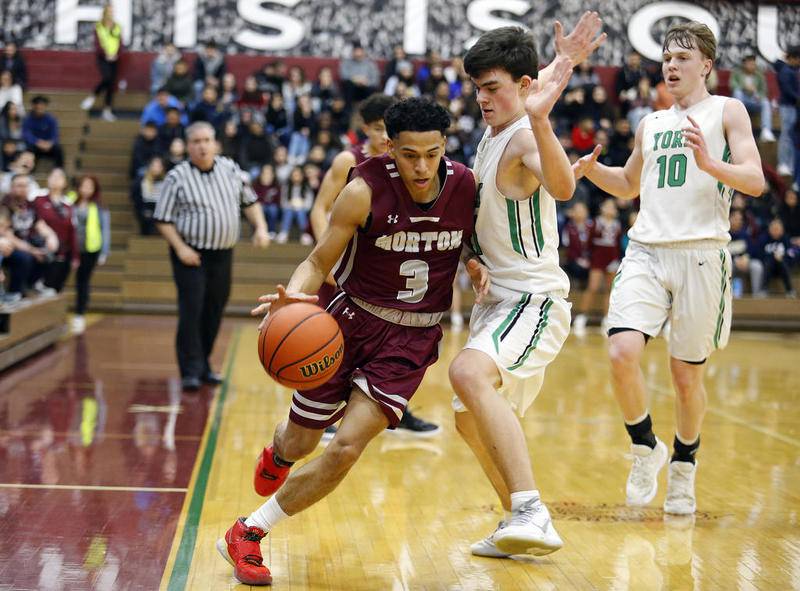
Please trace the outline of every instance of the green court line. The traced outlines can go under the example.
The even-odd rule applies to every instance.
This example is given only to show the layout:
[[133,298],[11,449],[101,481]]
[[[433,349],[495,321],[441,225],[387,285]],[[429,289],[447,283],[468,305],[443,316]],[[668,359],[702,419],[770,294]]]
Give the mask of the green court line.
[[186,521],[168,585],[168,591],[181,591],[185,589],[196,543],[198,526],[207,487],[210,470],[213,462],[222,414],[222,411],[229,387],[231,375],[242,330],[240,326],[236,331],[227,368],[225,372],[225,378],[219,395],[214,406],[214,413],[206,445],[192,495]]

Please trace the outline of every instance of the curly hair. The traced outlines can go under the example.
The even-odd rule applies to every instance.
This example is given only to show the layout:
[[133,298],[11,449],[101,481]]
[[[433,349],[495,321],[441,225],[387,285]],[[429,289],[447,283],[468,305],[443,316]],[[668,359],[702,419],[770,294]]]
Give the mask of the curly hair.
[[388,136],[395,139],[401,132],[406,131],[416,132],[439,131],[444,135],[451,124],[450,114],[444,107],[428,99],[414,97],[397,102],[388,109],[384,116]]

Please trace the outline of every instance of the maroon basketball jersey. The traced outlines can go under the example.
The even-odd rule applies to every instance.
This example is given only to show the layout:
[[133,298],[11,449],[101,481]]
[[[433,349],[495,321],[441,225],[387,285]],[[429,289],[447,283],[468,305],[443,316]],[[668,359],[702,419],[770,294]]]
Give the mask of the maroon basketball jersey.
[[619,221],[615,219],[610,222],[601,217],[597,217],[594,221],[591,236],[591,258],[593,267],[598,268],[604,268],[612,262],[621,258],[621,253],[620,240],[622,232],[621,225]]
[[349,151],[354,155],[356,163],[355,165],[357,166],[361,164],[367,160],[369,156],[365,154],[365,144],[359,144],[350,148]]
[[381,307],[422,312],[443,312],[449,309],[452,297],[452,286],[463,244],[467,244],[473,232],[476,186],[471,170],[458,163],[443,157],[439,172],[441,187],[439,195],[430,209],[424,209],[414,202],[407,190],[392,158],[384,155],[369,159],[351,171],[352,177],[361,176],[372,190],[371,210],[367,229],[358,231],[351,240],[335,271],[336,282],[347,294]]

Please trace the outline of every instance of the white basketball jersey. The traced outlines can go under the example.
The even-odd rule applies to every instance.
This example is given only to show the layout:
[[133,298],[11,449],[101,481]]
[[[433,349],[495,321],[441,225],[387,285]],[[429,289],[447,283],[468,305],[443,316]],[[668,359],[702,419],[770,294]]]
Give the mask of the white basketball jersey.
[[[479,145],[474,167],[482,185],[472,248],[489,270],[492,286],[524,293],[548,294],[566,298],[569,290],[569,279],[559,265],[558,248],[558,233],[555,200],[541,187],[529,198],[522,200],[507,199],[497,188],[496,175],[500,160],[510,140],[518,130],[531,128],[528,116],[523,116],[494,137],[490,135],[491,128],[487,129]],[[502,289],[493,291],[497,296]]]
[[685,110],[676,107],[648,114],[644,120],[642,143],[643,167],[641,175],[640,212],[629,234],[630,239],[647,244],[658,244],[704,240],[729,241],[729,210],[733,190],[698,168],[691,149],[683,146],[682,129],[690,125],[687,116],[691,116],[702,130],[711,157],[730,162],[730,153],[724,133],[723,113],[727,98],[713,95]]

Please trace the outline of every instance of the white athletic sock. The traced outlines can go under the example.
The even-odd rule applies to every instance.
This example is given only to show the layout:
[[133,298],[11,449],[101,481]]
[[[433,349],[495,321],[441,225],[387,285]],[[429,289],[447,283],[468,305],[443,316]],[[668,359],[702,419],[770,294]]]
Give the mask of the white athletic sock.
[[516,513],[520,508],[524,504],[535,498],[540,499],[539,490],[530,490],[528,491],[520,491],[511,493],[510,498],[511,496],[512,513]]
[[263,504],[245,520],[245,524],[249,527],[254,526],[258,527],[267,532],[271,531],[279,522],[289,517],[281,508],[275,496],[272,496],[268,501]]

